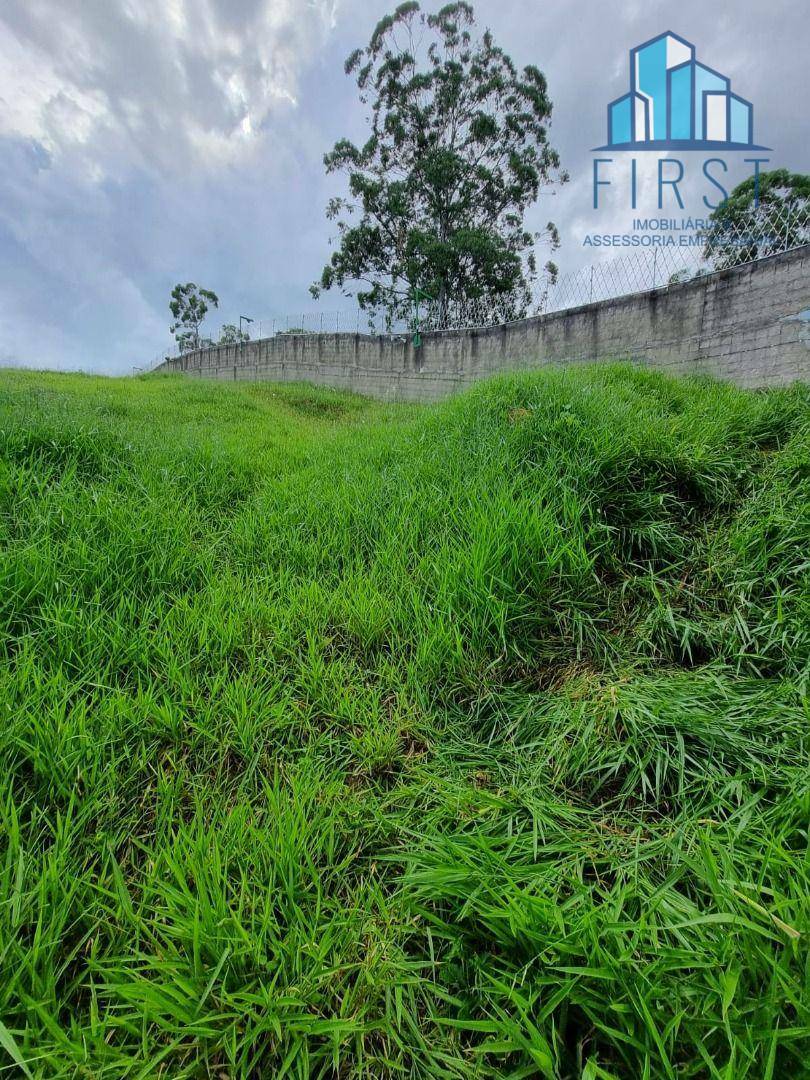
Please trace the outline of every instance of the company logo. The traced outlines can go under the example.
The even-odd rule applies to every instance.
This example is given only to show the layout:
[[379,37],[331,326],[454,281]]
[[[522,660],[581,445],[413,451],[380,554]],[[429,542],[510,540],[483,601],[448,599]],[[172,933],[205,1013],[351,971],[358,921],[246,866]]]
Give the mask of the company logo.
[[697,61],[695,46],[678,35],[668,31],[630,50],[630,91],[608,105],[607,114],[608,143],[598,150],[632,151],[645,150],[759,150],[770,149],[754,144],[753,105],[731,90],[730,78]]

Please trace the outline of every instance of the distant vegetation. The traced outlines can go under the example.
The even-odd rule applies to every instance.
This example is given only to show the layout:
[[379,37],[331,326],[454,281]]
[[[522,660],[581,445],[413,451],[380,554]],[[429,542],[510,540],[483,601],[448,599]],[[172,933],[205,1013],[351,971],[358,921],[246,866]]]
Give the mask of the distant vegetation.
[[249,333],[232,324],[225,324],[222,328],[218,344],[238,344],[250,341],[250,337]]
[[218,308],[219,298],[210,290],[198,287],[194,282],[176,285],[172,292],[169,307],[175,321],[170,328],[170,332],[174,335],[181,352],[189,352],[200,348],[203,344],[200,334],[200,327],[211,307]]
[[186,352],[213,347],[215,344],[228,345],[250,342],[250,336],[248,332],[233,324],[222,325],[219,338],[216,342],[211,338],[202,336],[200,332],[202,323],[211,308],[219,307],[219,297],[210,290],[202,289],[192,282],[182,285],[176,285],[171,295],[170,309],[176,321],[170,328],[175,337],[180,352]]
[[711,225],[703,255],[715,269],[724,269],[760,258],[810,242],[810,175],[793,173],[783,168],[764,172],[750,177],[734,188],[729,197],[710,216]]
[[785,1078],[806,1075],[810,1021],[807,998],[810,606],[810,401],[807,388],[756,393],[632,369],[594,367],[498,378],[436,408],[393,407],[310,387],[197,383],[167,376],[127,380],[0,372],[0,1061],[14,1077],[318,1078]]
[[[332,199],[326,213],[339,227],[335,249],[312,293],[335,288],[355,290],[360,306],[396,319],[409,316],[417,300],[431,299],[442,324],[451,304],[486,303],[495,319],[515,318],[527,310],[537,272],[536,251],[540,238],[556,246],[559,236],[550,222],[542,237],[526,229],[524,214],[552,182],[566,179],[548,136],[552,107],[545,76],[534,64],[520,70],[487,31],[476,37],[473,7],[465,2],[448,3],[428,16],[411,0],[378,22],[366,47],[356,49],[346,61],[345,71],[356,78],[360,100],[369,118],[368,138],[359,145],[342,138],[324,158],[327,173],[345,173],[350,194]],[[549,263],[546,271],[553,276],[557,269]]]

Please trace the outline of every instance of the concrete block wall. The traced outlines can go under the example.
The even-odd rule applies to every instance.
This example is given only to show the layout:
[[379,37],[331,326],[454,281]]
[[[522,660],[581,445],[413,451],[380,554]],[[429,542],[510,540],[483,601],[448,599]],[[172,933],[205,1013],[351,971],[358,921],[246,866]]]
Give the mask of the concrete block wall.
[[387,400],[428,401],[440,399],[496,372],[555,364],[628,359],[677,374],[706,373],[747,387],[785,385],[797,380],[810,381],[810,244],[794,250],[680,284],[483,329],[423,333],[421,347],[415,350],[410,338],[347,333],[281,335],[240,345],[220,346],[166,361],[159,370],[181,371],[190,376],[231,380],[305,381],[354,391]]

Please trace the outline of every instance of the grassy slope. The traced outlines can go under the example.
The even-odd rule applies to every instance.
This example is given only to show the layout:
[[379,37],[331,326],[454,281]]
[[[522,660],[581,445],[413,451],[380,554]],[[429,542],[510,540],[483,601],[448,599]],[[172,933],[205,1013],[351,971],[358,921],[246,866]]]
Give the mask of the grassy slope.
[[165,377],[130,381],[2,372],[0,395],[0,1051],[40,1077],[675,1077],[798,1077],[808,1050],[808,658],[810,654],[810,397],[800,389],[758,395],[614,367],[501,378],[435,409],[389,407],[310,388],[197,384]]

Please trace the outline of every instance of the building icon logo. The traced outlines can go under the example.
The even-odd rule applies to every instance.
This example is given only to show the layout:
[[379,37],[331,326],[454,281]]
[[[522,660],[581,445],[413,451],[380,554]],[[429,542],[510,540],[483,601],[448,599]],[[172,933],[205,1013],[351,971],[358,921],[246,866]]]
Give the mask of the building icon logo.
[[755,145],[753,137],[753,105],[732,91],[730,79],[697,60],[695,46],[678,35],[668,31],[630,50],[630,91],[611,103],[607,110],[608,143],[599,150],[761,150],[769,148]]

